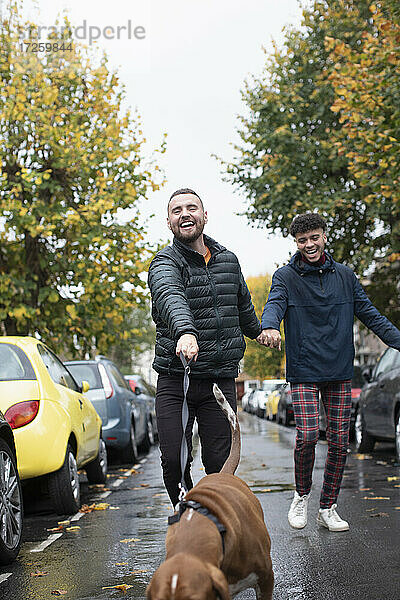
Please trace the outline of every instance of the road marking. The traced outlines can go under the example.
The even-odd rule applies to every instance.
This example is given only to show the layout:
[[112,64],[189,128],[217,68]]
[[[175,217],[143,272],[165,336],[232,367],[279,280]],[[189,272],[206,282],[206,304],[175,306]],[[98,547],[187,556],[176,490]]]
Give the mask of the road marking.
[[106,491],[104,492],[98,496],[100,497],[98,498],[104,499],[108,497],[112,492],[110,491]]
[[41,552],[58,539],[64,535],[61,533],[56,533],[58,534],[53,534],[48,537],[47,540],[43,541],[39,545],[35,547],[30,551],[31,553],[36,552]]
[[117,487],[121,485],[122,484],[124,480],[122,479],[118,479],[112,483],[113,487]]
[[77,512],[73,517],[71,517],[70,521],[72,522],[80,520],[84,515],[86,513],[81,512]]
[[13,573],[5,573],[2,575],[0,575],[0,583],[1,583],[7,580],[12,574]]

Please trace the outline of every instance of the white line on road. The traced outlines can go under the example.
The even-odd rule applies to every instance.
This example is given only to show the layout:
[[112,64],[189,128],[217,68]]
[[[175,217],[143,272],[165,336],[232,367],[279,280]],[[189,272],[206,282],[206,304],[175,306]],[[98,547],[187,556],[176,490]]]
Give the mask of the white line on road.
[[113,487],[117,487],[121,485],[122,484],[124,480],[122,479],[118,479],[112,483]]
[[58,534],[53,534],[49,536],[46,540],[42,542],[37,546],[33,548],[30,552],[41,552],[50,545],[58,539],[64,534],[60,533],[56,533]]
[[80,520],[84,515],[86,513],[81,512],[77,512],[73,517],[71,517],[70,521],[73,522]]
[[106,498],[112,493],[111,490],[110,491],[106,491],[99,495],[99,498],[104,499]]
[[1,583],[7,580],[12,574],[13,573],[5,573],[2,575],[0,575],[0,583]]

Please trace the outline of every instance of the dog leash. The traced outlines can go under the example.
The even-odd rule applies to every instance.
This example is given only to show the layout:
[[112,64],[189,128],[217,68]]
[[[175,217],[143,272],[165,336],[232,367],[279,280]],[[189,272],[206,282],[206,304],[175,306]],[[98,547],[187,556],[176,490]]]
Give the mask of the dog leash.
[[193,359],[192,357],[188,362],[182,352],[180,352],[180,359],[184,367],[183,388],[182,422],[183,433],[182,438],[180,454],[181,470],[181,481],[179,485],[180,492],[179,493],[179,499],[180,503],[184,499],[187,489],[185,481],[185,473],[188,456],[188,447],[186,437],[186,429],[189,417],[189,412],[187,400],[187,393],[189,386],[190,365]]

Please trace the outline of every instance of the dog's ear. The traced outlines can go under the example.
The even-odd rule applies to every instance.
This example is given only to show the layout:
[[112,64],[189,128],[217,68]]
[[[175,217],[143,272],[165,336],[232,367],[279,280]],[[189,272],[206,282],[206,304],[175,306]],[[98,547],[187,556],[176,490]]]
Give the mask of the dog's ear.
[[217,594],[221,600],[229,600],[231,599],[228,585],[227,581],[222,571],[213,565],[208,563],[207,567],[211,577],[212,581],[213,588],[216,590]]

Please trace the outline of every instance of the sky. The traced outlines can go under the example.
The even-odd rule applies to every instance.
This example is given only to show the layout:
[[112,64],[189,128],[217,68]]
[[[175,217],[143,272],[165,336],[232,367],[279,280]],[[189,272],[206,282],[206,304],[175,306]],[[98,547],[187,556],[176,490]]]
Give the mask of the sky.
[[[101,0],[25,0],[25,11],[46,27],[54,25],[56,16],[66,9],[73,24],[80,28],[75,33],[87,45],[92,35],[92,46],[106,51],[112,67],[117,68],[126,90],[126,105],[139,112],[147,141],[146,150],[148,157],[162,143],[163,134],[167,132],[167,150],[164,156],[156,153],[158,162],[164,170],[167,182],[161,191],[153,193],[141,206],[141,216],[145,220],[154,215],[148,222],[148,240],[154,242],[170,240],[170,233],[166,226],[166,205],[171,192],[182,187],[191,187],[201,196],[208,214],[206,233],[238,255],[245,277],[273,272],[278,265],[284,264],[295,249],[294,241],[250,226],[245,217],[237,215],[246,209],[245,198],[229,183],[223,182],[220,165],[213,154],[229,161],[233,156],[232,143],[238,143],[238,116],[247,112],[240,96],[245,80],[261,73],[265,60],[264,48],[271,53],[273,39],[280,46],[283,40],[282,29],[286,26],[300,26],[301,12],[297,0],[115,0],[108,2]],[[34,3],[39,8],[40,18],[34,8]]]

